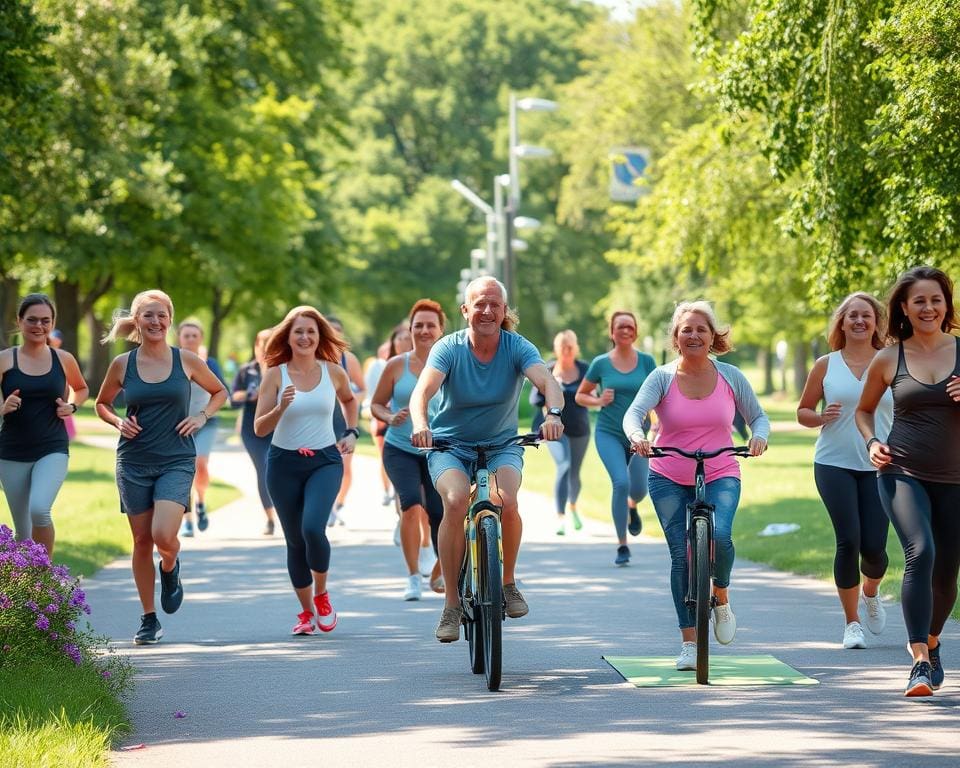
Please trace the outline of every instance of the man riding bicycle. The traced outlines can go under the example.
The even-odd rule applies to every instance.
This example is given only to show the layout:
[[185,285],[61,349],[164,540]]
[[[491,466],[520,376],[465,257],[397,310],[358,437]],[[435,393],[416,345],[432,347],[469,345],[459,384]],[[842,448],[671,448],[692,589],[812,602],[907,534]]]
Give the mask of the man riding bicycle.
[[[457,447],[445,452],[430,452],[428,463],[431,477],[443,502],[444,512],[439,531],[438,547],[445,586],[445,606],[435,634],[442,643],[459,640],[462,613],[458,592],[458,576],[465,552],[463,525],[470,499],[470,481],[475,454],[459,446],[500,444],[518,433],[517,406],[524,376],[544,394],[548,413],[540,432],[545,440],[558,440],[564,431],[560,416],[565,399],[533,344],[512,330],[516,321],[507,306],[506,288],[493,277],[480,277],[468,284],[461,311],[469,327],[444,337],[434,345],[410,399],[413,446],[430,449],[434,437],[456,441]],[[495,485],[502,504],[501,520],[503,541],[503,590],[506,615],[512,618],[523,617],[529,608],[516,586],[514,572],[519,551],[522,530],[517,501],[523,463],[522,448],[515,445],[488,452],[488,468],[495,473]],[[427,404],[439,390],[440,406],[431,424],[427,420]]]

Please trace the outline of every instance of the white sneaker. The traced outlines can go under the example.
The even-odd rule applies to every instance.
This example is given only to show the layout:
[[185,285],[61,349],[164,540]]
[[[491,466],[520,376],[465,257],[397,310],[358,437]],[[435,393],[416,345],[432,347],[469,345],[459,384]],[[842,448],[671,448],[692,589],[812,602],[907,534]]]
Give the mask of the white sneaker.
[[712,619],[715,637],[720,644],[725,645],[730,644],[735,638],[737,627],[736,618],[729,604],[715,606],[712,611]]
[[861,599],[863,610],[861,613],[861,617],[868,630],[875,635],[882,633],[885,627],[886,621],[886,611],[879,594],[871,598],[861,594]]
[[400,521],[398,518],[393,534],[393,542],[395,546],[401,546],[401,536]]
[[847,624],[844,631],[843,644],[843,649],[862,649],[866,648],[865,638],[861,624],[857,620]]
[[697,655],[696,642],[682,642],[681,651],[676,661],[676,669],[679,671],[688,671],[696,669]]
[[419,571],[422,576],[430,576],[437,559],[433,551],[432,546],[421,547],[418,558],[418,567]]
[[422,594],[422,587],[421,576],[418,574],[413,574],[408,577],[408,585],[404,593],[404,601],[420,601]]

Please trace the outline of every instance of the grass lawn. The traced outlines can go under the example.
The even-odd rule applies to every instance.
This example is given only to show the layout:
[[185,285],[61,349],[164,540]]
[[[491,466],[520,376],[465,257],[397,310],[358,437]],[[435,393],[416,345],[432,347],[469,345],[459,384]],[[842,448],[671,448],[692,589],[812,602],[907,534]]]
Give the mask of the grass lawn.
[[104,768],[109,765],[109,749],[112,741],[128,732],[130,728],[124,706],[110,691],[96,672],[86,667],[70,668],[37,664],[33,667],[0,668],[0,766],[56,766],[60,768]]

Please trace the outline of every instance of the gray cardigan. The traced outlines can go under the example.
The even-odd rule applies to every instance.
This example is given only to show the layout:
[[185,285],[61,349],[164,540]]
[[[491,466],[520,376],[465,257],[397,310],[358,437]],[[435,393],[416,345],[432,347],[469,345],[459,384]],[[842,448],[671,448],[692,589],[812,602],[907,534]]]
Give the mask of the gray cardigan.
[[[665,397],[673,380],[679,360],[674,361],[657,368],[646,378],[623,419],[623,429],[628,438],[634,433],[643,431],[643,424],[648,415]],[[712,360],[718,372],[730,386],[733,392],[737,409],[742,415],[750,427],[751,436],[768,440],[770,428],[769,420],[759,403],[750,385],[740,370],[731,364]]]

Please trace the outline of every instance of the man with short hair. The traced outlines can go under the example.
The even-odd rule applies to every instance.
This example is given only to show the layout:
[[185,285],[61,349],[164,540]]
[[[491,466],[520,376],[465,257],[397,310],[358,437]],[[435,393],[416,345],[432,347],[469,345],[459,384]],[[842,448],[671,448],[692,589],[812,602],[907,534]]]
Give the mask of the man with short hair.
[[[410,399],[413,446],[430,448],[434,437],[449,439],[464,445],[499,444],[518,434],[517,406],[524,376],[544,394],[548,413],[540,432],[545,440],[558,440],[564,431],[560,416],[564,401],[562,392],[535,348],[527,339],[512,331],[514,319],[507,306],[506,288],[493,277],[481,277],[467,285],[461,311],[469,327],[443,337],[434,345]],[[444,513],[439,532],[438,548],[445,585],[445,606],[435,635],[442,642],[458,641],[462,614],[458,592],[459,569],[466,551],[462,525],[469,505],[473,462],[455,451],[431,452],[428,462],[434,484],[443,501]],[[516,586],[514,571],[519,551],[522,529],[517,502],[523,464],[523,448],[513,445],[488,454],[488,466],[495,478],[495,491],[502,503],[503,567],[503,587],[506,615],[516,619],[528,613],[528,606]],[[441,404],[431,424],[427,421],[427,403],[439,391]]]

